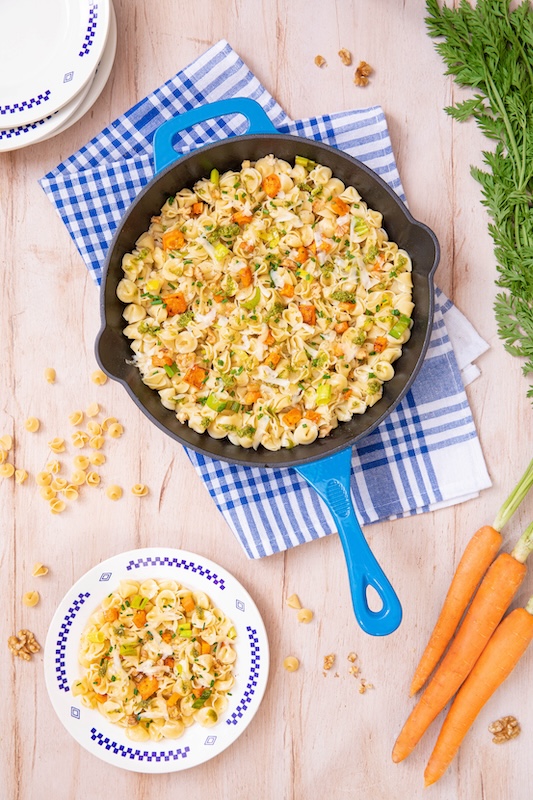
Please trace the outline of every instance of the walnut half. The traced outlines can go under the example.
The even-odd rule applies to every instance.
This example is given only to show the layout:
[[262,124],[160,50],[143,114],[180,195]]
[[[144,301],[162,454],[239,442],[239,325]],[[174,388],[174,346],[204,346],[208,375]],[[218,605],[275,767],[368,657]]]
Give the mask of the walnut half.
[[373,69],[366,61],[361,61],[355,71],[354,78],[354,83],[358,86],[366,86],[369,81],[369,75],[373,73]]
[[8,644],[10,651],[13,655],[28,661],[31,660],[32,655],[41,649],[32,632],[26,629],[21,629],[17,634],[9,637]]
[[488,729],[490,733],[494,734],[492,741],[497,744],[505,742],[517,737],[521,731],[520,724],[514,716],[506,716],[495,721],[489,725]]

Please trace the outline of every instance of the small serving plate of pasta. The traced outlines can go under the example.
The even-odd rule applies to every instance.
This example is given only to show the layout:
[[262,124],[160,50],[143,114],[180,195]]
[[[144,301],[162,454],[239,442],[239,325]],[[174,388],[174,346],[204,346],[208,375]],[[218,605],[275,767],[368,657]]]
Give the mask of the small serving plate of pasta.
[[136,772],[157,773],[185,770],[213,758],[233,743],[250,723],[260,704],[266,687],[269,665],[269,649],[265,627],[254,601],[238,581],[219,565],[194,553],[168,548],[150,548],[125,552],[98,564],[75,583],[61,602],[49,627],[44,656],[46,685],[53,706],[65,728],[85,749],[108,763]]

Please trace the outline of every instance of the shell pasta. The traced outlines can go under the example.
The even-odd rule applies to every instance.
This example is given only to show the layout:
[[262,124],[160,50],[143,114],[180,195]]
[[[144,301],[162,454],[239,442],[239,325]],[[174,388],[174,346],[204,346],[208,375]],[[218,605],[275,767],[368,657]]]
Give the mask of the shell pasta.
[[332,170],[298,155],[293,165],[270,154],[254,162],[244,161],[240,171],[217,172],[169,198],[122,262],[124,276],[117,288],[117,296],[124,304],[125,330],[144,383],[159,393],[163,405],[196,431],[243,446],[273,450],[310,443],[376,403],[382,396],[383,384],[394,376],[394,364],[410,334],[413,310],[411,257],[386,235],[380,213],[369,208],[355,188],[332,176]]
[[237,634],[232,622],[220,609],[214,607],[206,593],[192,591],[172,580],[149,579],[141,583],[132,580],[122,581],[116,591],[110,593],[91,616],[81,638],[79,654],[82,676],[72,685],[72,692],[85,706],[98,709],[109,721],[126,728],[126,735],[134,741],[155,740],[180,737],[186,728],[196,723],[206,727],[214,726],[229,702],[227,696],[234,684],[233,669],[237,658],[233,644]]

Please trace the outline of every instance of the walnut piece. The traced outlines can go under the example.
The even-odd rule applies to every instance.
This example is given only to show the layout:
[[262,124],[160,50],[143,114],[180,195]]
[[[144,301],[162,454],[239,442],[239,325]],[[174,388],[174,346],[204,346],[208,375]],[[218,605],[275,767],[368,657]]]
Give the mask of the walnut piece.
[[366,681],[366,679],[362,678],[360,682],[359,688],[358,690],[360,694],[364,694],[369,689],[373,689],[374,685],[373,684]]
[[358,86],[366,86],[369,81],[369,75],[373,73],[373,69],[366,61],[361,61],[355,71],[354,78],[354,83]]
[[347,49],[343,48],[337,52],[341,60],[344,65],[349,66],[352,64],[352,56],[351,52]]
[[326,59],[321,55],[317,55],[314,60],[315,65],[319,67],[320,68],[326,65]]
[[9,649],[13,655],[28,661],[31,660],[32,655],[41,649],[32,632],[26,629],[21,629],[17,634],[9,637],[8,642]]
[[505,716],[493,722],[488,728],[489,732],[494,734],[492,741],[497,744],[499,744],[509,740],[515,738],[520,734],[521,730],[520,724],[514,716]]
[[330,670],[335,660],[335,654],[331,654],[324,656],[324,660],[323,669],[326,671]]

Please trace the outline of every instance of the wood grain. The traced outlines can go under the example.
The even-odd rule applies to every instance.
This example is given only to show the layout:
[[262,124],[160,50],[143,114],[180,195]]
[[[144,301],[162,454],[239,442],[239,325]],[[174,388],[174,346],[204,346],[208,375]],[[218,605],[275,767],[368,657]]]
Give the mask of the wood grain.
[[[171,796],[274,800],[425,798],[422,774],[438,729],[438,720],[407,762],[394,766],[390,757],[393,742],[412,705],[407,695],[412,673],[465,542],[478,526],[489,521],[531,457],[531,412],[519,363],[502,350],[493,316],[495,264],[478,186],[468,173],[485,143],[473,125],[455,123],[441,110],[457,95],[425,30],[423,2],[344,0],[197,0],[192,4],[171,0],[116,0],[119,35],[116,64],[107,86],[91,111],[68,131],[48,141],[0,157],[0,432],[15,435],[15,466],[27,468],[32,478],[22,487],[7,479],[0,482],[0,565],[4,604],[0,660],[4,697],[1,753],[2,795],[7,800],[85,800],[110,789],[114,800],[143,800]],[[180,448],[147,422],[116,383],[97,388],[89,379],[95,364],[93,344],[99,326],[98,293],[59,218],[36,181],[96,134],[109,122],[221,38],[227,39],[290,115],[297,118],[380,103],[385,110],[404,186],[413,214],[436,230],[443,251],[436,279],[492,346],[479,362],[483,374],[467,390],[494,487],[477,499],[451,509],[367,528],[368,541],[394,583],[404,606],[404,623],[394,635],[378,640],[362,635],[353,618],[340,541],[334,536],[255,563],[248,561]],[[97,562],[123,550],[145,545],[176,546],[198,552],[223,564],[251,591],[264,617],[271,643],[271,674],[263,704],[251,725],[231,748],[204,766],[177,775],[143,776],[112,768],[82,750],[71,740],[52,710],[45,690],[41,654],[30,663],[12,659],[4,643],[12,632],[29,626],[43,645],[53,611],[72,583]],[[449,772],[430,792],[434,800],[532,798],[529,744],[533,726],[532,651],[484,709]],[[69,437],[68,413],[95,400],[125,424],[125,436],[106,450],[105,477],[126,489],[121,503],[108,502],[101,489],[87,490],[67,515],[51,516],[33,481],[50,457],[46,442],[54,436]],[[492,744],[487,725],[506,713],[519,717],[523,735],[500,748]],[[367,88],[358,88],[336,54],[344,46],[376,69]],[[284,599],[294,591],[316,612],[312,625],[299,626]],[[362,696],[348,671],[350,651],[358,653],[364,677],[376,686]],[[509,545],[533,515],[533,502],[528,499],[505,533]],[[41,604],[29,610],[22,605],[22,594],[33,587],[41,592]],[[288,653],[300,657],[301,670],[289,675],[281,666]],[[26,433],[22,423],[31,414],[43,421],[38,434]],[[152,492],[141,500],[130,495],[129,486],[144,481]],[[44,561],[51,569],[45,578],[31,579],[33,562]],[[336,653],[336,665],[324,678],[321,661],[327,653]],[[47,365],[57,369],[57,384],[48,386],[42,374]],[[319,52],[328,64],[321,71],[312,63]],[[527,580],[515,606],[532,592]]]

